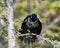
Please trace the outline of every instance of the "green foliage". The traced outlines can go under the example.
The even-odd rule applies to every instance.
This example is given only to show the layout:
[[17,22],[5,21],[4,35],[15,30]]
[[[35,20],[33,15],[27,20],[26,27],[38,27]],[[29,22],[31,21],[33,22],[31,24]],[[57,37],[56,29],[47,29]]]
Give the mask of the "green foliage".
[[53,31],[58,32],[60,31],[60,27],[56,25],[50,25],[50,27]]
[[[57,0],[52,1],[48,0],[42,1],[41,4],[40,3],[37,7],[36,5],[36,2],[33,0],[31,0],[31,4],[34,4],[36,6],[33,10],[32,13],[35,12],[39,12],[40,14],[40,19],[42,23],[47,23],[47,22],[49,19],[49,15],[52,14],[52,16],[56,14],[60,12],[59,9],[60,11],[59,7],[60,9],[60,2],[59,4],[60,1],[55,1]],[[27,6],[27,2],[26,1],[22,1],[22,2],[15,4],[14,3],[14,7],[15,17],[17,17],[15,20],[15,24],[16,28],[18,28],[19,29],[24,18],[28,15]],[[60,27],[59,27],[55,25],[50,25],[50,29],[52,29],[47,31],[42,35],[47,37],[46,33],[47,34],[48,34],[48,37],[53,38],[57,37],[58,39],[59,37],[59,35],[54,33],[58,33],[60,31]],[[43,10],[43,12],[40,11]],[[57,4],[57,2],[58,2],[58,3]],[[44,10],[45,10],[45,11],[44,12]],[[58,14],[58,15],[59,15],[60,14]],[[58,17],[58,16],[57,15],[57,17]],[[17,18],[18,18],[18,19],[17,20]],[[18,22],[17,23],[17,21],[18,21]],[[20,23],[20,21],[21,21],[21,22]],[[50,33],[48,33],[48,32],[49,32]]]
[[0,16],[6,16],[6,11],[2,11],[0,14]]
[[17,17],[22,16],[26,16],[27,14],[27,13],[26,9],[27,5],[26,1],[20,3],[14,4],[14,11],[17,15]]
[[1,0],[0,3],[0,16],[6,16],[6,0]]
[[[51,22],[49,22],[49,19],[50,19],[49,17],[52,17],[50,15],[51,14],[52,16],[55,16],[56,15],[56,17],[60,16],[60,1],[57,0],[45,0],[40,3],[38,3],[35,0],[30,0],[31,1],[30,3],[31,3],[31,5],[35,6],[33,9],[31,13],[34,13],[35,12],[36,13],[36,12],[39,13],[40,16],[40,19],[42,23],[44,28],[44,25],[47,25],[48,26],[47,24],[49,23],[49,27],[51,28],[43,33],[42,36],[48,38],[54,41],[50,41],[53,42],[53,45],[50,44],[50,43],[46,43],[46,42],[42,41],[44,45],[45,44],[45,48],[60,48],[60,21],[56,24],[55,25],[53,24],[53,25],[50,25]],[[15,25],[15,28],[18,31],[19,29],[21,29],[21,24],[23,22],[24,19],[28,15],[30,14],[28,13],[28,7],[27,7],[27,4],[28,4],[26,0],[21,0],[21,2],[20,3],[16,3],[14,4],[14,17],[15,17],[14,24]],[[3,1],[2,0],[0,0],[0,2],[3,2],[4,3],[3,6],[2,5],[0,6],[0,16],[5,16],[5,18],[7,13],[6,13],[6,0]],[[1,36],[2,32],[4,32],[3,35],[6,45],[4,44],[5,48],[7,48],[7,40],[9,39],[7,38],[7,32],[4,30],[4,31],[0,31],[0,36]],[[39,45],[36,45],[36,42],[34,46],[38,46],[36,48],[39,48]],[[26,48],[28,48],[30,46],[26,45]],[[0,26],[0,30],[1,30],[2,27]],[[15,41],[17,42],[18,40]],[[57,41],[55,41],[56,39]],[[39,4],[37,5],[37,4]],[[59,24],[57,25],[57,24]],[[57,14],[57,15],[56,14]],[[17,43],[18,44],[18,43]]]
[[53,42],[54,47],[52,48],[60,48],[60,42],[56,41]]
[[21,26],[20,21],[21,20],[16,19],[14,24],[16,29],[19,30]]

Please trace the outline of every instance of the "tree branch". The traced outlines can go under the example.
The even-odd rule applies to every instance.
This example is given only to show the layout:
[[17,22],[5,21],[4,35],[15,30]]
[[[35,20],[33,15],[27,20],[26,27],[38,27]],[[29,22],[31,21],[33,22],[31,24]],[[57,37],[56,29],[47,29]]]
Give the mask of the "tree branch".
[[14,12],[13,7],[13,0],[7,0],[7,9],[6,7],[7,11],[7,26],[8,38],[8,48],[16,48],[15,41],[15,34],[14,21],[14,17],[13,10]]
[[0,17],[0,24],[4,27],[6,27],[6,23],[3,18],[4,17]]

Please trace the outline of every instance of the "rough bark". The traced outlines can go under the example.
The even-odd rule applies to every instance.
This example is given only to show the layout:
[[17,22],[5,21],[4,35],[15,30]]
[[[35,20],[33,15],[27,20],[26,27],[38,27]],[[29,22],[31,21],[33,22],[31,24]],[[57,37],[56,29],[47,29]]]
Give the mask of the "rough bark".
[[7,25],[8,37],[8,48],[15,48],[15,38],[14,34],[15,34],[14,24],[14,20],[13,9],[13,0],[7,0],[7,23],[8,27]]

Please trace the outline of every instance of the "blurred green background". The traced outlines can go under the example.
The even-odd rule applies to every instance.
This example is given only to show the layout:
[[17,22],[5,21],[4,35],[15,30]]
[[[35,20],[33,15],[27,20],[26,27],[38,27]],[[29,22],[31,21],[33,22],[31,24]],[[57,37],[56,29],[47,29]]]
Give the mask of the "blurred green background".
[[[45,38],[49,38],[49,41],[50,39],[53,43],[53,45],[52,45],[49,43],[44,42],[42,41],[44,45],[43,48],[60,48],[60,19],[59,21],[60,17],[60,0],[13,0],[14,2],[14,6],[13,4],[14,10],[14,15],[15,21],[14,19],[15,25],[15,29],[17,33],[16,34],[16,47],[19,48],[18,36],[19,34],[17,31],[20,29],[21,25],[21,24],[26,16],[33,13],[37,13],[39,16],[39,18],[42,23],[43,28],[42,27],[42,32],[41,36]],[[0,25],[0,42],[1,46],[0,44],[1,47],[0,48],[7,48],[7,45],[8,40],[7,36],[8,38],[7,33],[6,28],[5,28]],[[0,0],[0,17],[3,17],[6,22],[6,13],[7,15],[6,10],[6,0]],[[43,31],[43,29],[46,29],[46,30]],[[29,48],[27,45],[26,48]],[[41,47],[37,47],[35,48],[39,48]],[[45,28],[49,27],[48,28],[48,29]],[[57,20],[58,20],[58,21],[57,22]],[[55,23],[55,21],[56,21],[56,22]],[[4,46],[3,47],[3,45],[4,45]],[[35,46],[36,46],[36,45],[35,44]],[[37,46],[38,46],[38,45],[37,44]]]

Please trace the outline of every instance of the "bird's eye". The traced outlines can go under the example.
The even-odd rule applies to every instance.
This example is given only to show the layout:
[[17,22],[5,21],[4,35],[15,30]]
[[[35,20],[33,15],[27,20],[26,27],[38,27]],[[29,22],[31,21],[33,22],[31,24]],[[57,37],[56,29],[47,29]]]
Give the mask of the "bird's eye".
[[32,19],[32,16],[31,17]]

